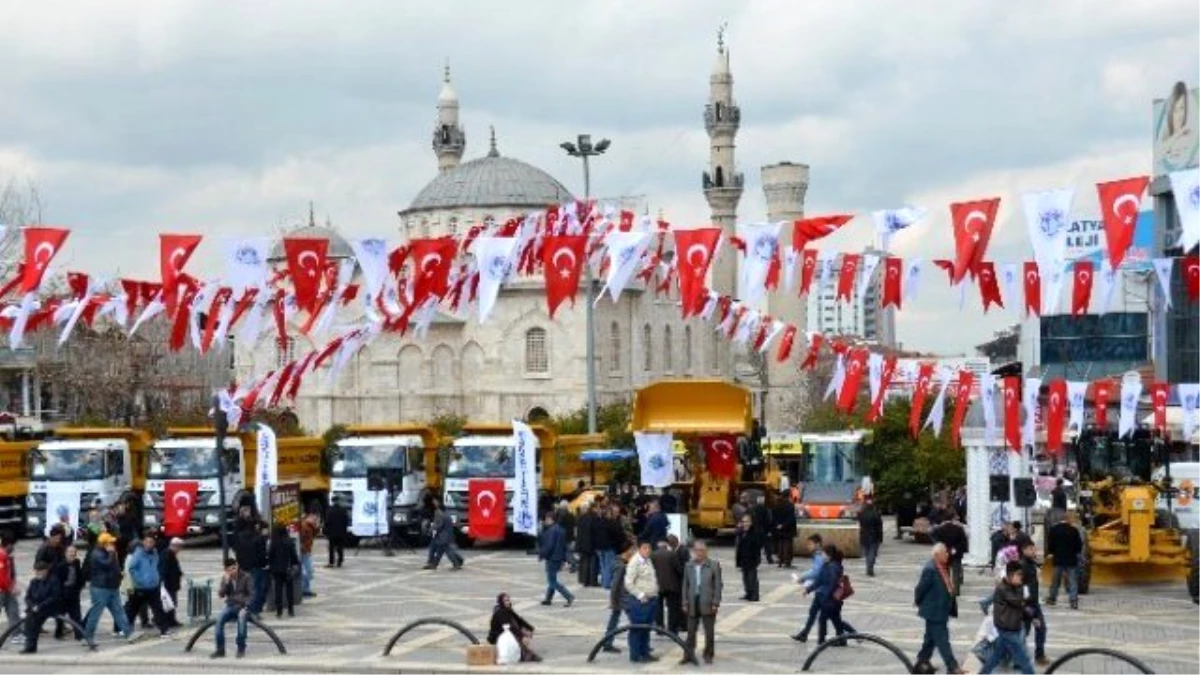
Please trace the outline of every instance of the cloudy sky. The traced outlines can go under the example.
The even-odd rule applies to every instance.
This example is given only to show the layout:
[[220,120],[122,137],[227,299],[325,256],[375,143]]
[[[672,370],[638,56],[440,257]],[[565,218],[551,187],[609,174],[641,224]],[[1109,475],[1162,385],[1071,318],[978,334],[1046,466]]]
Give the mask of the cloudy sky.
[[[74,229],[59,266],[98,273],[151,274],[156,265],[158,231],[201,232],[209,236],[195,260],[216,261],[219,238],[237,233],[274,233],[305,218],[309,199],[345,233],[399,236],[395,215],[437,171],[429,142],[443,61],[449,58],[468,136],[468,158],[486,153],[487,127],[495,124],[501,152],[542,167],[573,189],[580,189],[579,168],[557,146],[580,131],[612,138],[610,153],[595,164],[593,184],[600,195],[643,195],[674,224],[704,224],[708,212],[699,184],[709,150],[701,119],[719,24],[727,21],[736,95],[743,112],[736,157],[749,183],[738,216],[751,221],[766,215],[758,168],[783,159],[811,165],[807,212],[866,211],[912,203],[930,207],[931,218],[897,238],[893,248],[902,255],[951,256],[948,202],[990,196],[1003,197],[991,257],[1001,261],[1029,257],[1018,195],[1024,190],[1074,185],[1077,215],[1096,214],[1095,181],[1149,172],[1151,104],[1177,80],[1200,81],[1200,11],[1195,0],[1090,1],[754,2],[525,1],[515,2],[150,2],[60,3],[0,3],[0,178],[31,179],[42,193],[45,221]],[[1005,311],[980,318],[975,290],[961,320],[953,297],[932,274],[919,301],[899,316],[899,335],[908,347],[960,354],[1015,318]],[[870,222],[862,218],[823,245],[852,252],[870,240]]]

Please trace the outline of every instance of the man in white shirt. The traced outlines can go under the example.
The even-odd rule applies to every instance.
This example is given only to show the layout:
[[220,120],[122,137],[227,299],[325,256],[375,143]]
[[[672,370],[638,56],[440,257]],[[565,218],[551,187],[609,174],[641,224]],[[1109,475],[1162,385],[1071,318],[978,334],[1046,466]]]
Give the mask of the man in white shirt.
[[[648,540],[642,540],[639,544],[637,552],[626,565],[624,576],[626,595],[625,600],[626,612],[632,625],[640,625],[647,626],[653,623],[655,609],[657,605],[658,588],[656,573],[650,558],[652,546]],[[650,654],[650,640],[649,629],[630,629],[628,641],[631,662],[653,662],[659,659]]]

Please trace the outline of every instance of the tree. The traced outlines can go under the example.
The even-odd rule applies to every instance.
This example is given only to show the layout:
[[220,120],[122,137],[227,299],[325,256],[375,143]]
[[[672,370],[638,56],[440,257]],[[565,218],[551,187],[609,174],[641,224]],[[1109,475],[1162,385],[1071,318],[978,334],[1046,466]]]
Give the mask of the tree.
[[15,177],[4,180],[0,180],[0,223],[8,227],[0,237],[0,277],[6,280],[11,278],[16,265],[22,256],[20,227],[41,222],[42,206],[39,193],[35,185],[30,181],[18,181]]
[[428,423],[443,437],[454,437],[459,435],[464,427],[469,421],[466,416],[453,413],[441,413],[430,419]]

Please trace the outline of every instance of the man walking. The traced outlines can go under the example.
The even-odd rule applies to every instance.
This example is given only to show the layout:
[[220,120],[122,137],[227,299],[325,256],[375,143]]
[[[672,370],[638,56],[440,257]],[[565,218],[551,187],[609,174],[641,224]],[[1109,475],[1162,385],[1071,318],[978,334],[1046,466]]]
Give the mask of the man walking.
[[330,508],[326,514],[324,526],[324,530],[328,545],[328,561],[327,568],[342,567],[344,559],[344,549],[349,527],[349,516],[339,497],[333,496]]
[[774,536],[780,568],[792,568],[794,555],[794,541],[797,531],[797,522],[795,506],[789,499],[787,490],[782,490],[772,512],[772,523],[774,530]]
[[659,587],[659,601],[656,611],[655,623],[660,627],[665,627],[672,632],[677,633],[683,628],[681,601],[683,562],[678,554],[679,540],[672,534],[651,553],[651,560],[656,573],[656,580]]
[[1067,592],[1071,609],[1078,610],[1078,597],[1077,592],[1078,572],[1083,545],[1080,533],[1074,524],[1074,515],[1063,515],[1050,529],[1048,539],[1048,554],[1053,560],[1053,572],[1049,594],[1045,601],[1047,605],[1054,607],[1062,579],[1066,578]]
[[[648,540],[639,541],[637,552],[625,567],[624,582],[626,590],[625,604],[630,623],[637,625],[648,625],[652,623],[658,590],[654,568],[650,559],[651,545]],[[639,628],[628,631],[628,642],[630,653],[630,661],[635,663],[656,661],[659,659],[650,653],[650,638],[648,629]]]
[[159,558],[154,535],[148,531],[143,537],[142,544],[132,555],[130,559],[129,570],[133,591],[127,602],[125,609],[126,618],[131,624],[144,606],[149,606],[154,624],[158,629],[161,637],[168,634],[168,624],[163,612],[159,587],[161,582]]
[[447,556],[452,564],[452,570],[459,570],[463,565],[463,560],[457,550],[454,540],[454,526],[452,521],[445,513],[440,502],[434,499],[434,513],[431,523],[431,541],[428,560],[423,569],[433,570],[437,568],[443,555]]
[[128,640],[133,640],[132,626],[120,602],[120,587],[122,574],[117,549],[117,538],[106,532],[99,535],[97,539],[97,546],[92,552],[90,562],[90,589],[91,607],[86,617],[85,634],[88,640],[94,640],[96,630],[105,608],[112,615],[120,633]]
[[923,569],[914,593],[914,601],[918,609],[918,615],[926,622],[922,645],[916,657],[915,673],[931,673],[935,672],[929,661],[936,647],[948,673],[962,673],[951,646],[948,625],[949,618],[957,615],[954,584],[949,567],[949,554],[945,544],[939,543],[932,547],[930,560]]
[[1022,545],[1020,562],[1024,585],[1024,605],[1023,627],[1024,635],[1028,635],[1032,632],[1035,639],[1035,660],[1038,665],[1048,665],[1049,661],[1045,654],[1045,647],[1047,635],[1047,629],[1044,615],[1041,608],[1039,590],[1039,574],[1040,568],[1036,559],[1036,546],[1032,540],[1024,540]]
[[[826,562],[826,558],[823,548],[823,540],[819,534],[814,533],[807,538],[807,546],[812,559],[811,568],[801,575],[793,574],[793,578],[807,590],[817,583],[820,577],[822,569]],[[807,618],[801,631],[790,637],[799,642],[806,642],[808,634],[818,619],[821,607],[815,595],[811,601]]]
[[1008,655],[1023,674],[1033,674],[1034,670],[1025,647],[1022,629],[1024,614],[1024,592],[1023,575],[1020,562],[1009,562],[1006,568],[1005,578],[996,587],[993,602],[993,618],[997,633],[991,653],[979,672],[983,674],[989,673]]
[[53,574],[50,563],[40,560],[35,563],[35,576],[31,581],[26,592],[26,614],[24,628],[25,645],[20,654],[32,654],[37,652],[38,640],[44,622],[58,613],[61,591],[58,578]]
[[546,598],[540,603],[545,606],[551,605],[553,596],[556,590],[566,601],[566,606],[570,607],[574,600],[574,596],[558,579],[558,574],[569,556],[565,530],[557,521],[553,512],[545,515],[543,523],[544,528],[540,535],[539,546],[539,559],[544,561],[547,585]]
[[865,561],[867,577],[873,577],[875,565],[879,549],[883,539],[883,523],[881,514],[874,504],[873,496],[869,494],[864,497],[864,504],[858,515],[859,525],[859,539]]
[[225,599],[225,605],[217,619],[215,627],[215,650],[209,657],[214,659],[225,657],[225,626],[231,619],[236,621],[237,629],[236,638],[237,658],[244,657],[246,649],[249,614],[249,604],[253,590],[253,584],[251,576],[240,570],[236,559],[230,558],[224,561],[225,569],[219,585],[218,597]]
[[705,635],[703,658],[705,664],[711,664],[715,653],[715,621],[722,598],[723,585],[720,565],[718,561],[709,558],[706,543],[698,540],[692,545],[692,557],[685,567],[683,575],[683,611],[686,617],[687,628],[686,653],[681,665],[694,658],[697,641],[697,629],[702,623]]
[[961,522],[960,516],[956,509],[949,509],[947,520],[932,530],[931,537],[933,541],[945,544],[949,553],[950,567],[955,587],[956,598],[960,592],[963,582],[963,571],[962,562],[964,554],[969,551],[969,539]]
[[751,519],[763,553],[768,564],[774,564],[774,556],[773,543],[770,539],[770,535],[773,531],[771,513],[766,506],[764,496],[758,496],[755,504],[750,511]]
[[761,563],[762,557],[763,544],[759,529],[753,523],[751,515],[744,515],[736,535],[736,543],[735,562],[742,575],[744,594],[741,599],[750,602],[759,602],[759,590],[758,567]]
[[182,549],[183,541],[177,537],[170,540],[167,550],[162,554],[160,570],[163,588],[171,599],[174,608],[165,613],[168,626],[172,628],[178,628],[183,626],[177,619],[178,595],[182,583],[183,573],[178,556]]

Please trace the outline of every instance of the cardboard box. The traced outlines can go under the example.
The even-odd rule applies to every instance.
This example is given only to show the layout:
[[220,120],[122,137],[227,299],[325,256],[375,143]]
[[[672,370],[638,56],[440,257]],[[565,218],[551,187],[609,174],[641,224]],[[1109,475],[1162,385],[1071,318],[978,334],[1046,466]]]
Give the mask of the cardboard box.
[[488,666],[495,665],[496,656],[495,647],[489,644],[481,644],[479,645],[468,645],[466,655],[467,666]]

